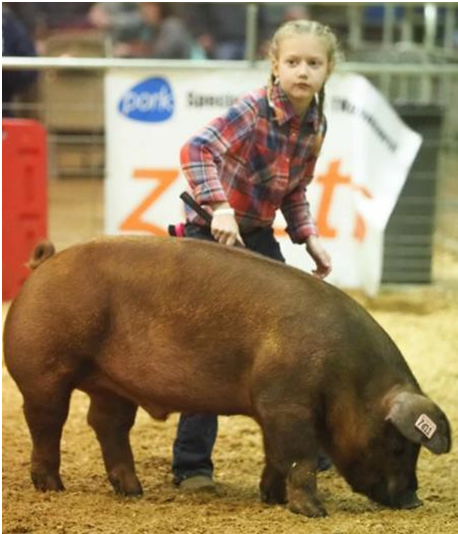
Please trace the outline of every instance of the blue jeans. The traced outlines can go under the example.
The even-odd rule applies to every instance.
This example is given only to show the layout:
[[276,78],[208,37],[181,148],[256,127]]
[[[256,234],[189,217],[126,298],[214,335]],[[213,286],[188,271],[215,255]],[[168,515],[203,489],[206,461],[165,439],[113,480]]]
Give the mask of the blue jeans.
[[[172,469],[174,476],[174,481],[177,485],[184,479],[197,475],[206,475],[211,477],[213,472],[213,464],[211,458],[213,447],[216,440],[218,424],[216,414],[182,414],[179,421],[177,435],[173,447],[173,456]],[[253,231],[241,234],[247,248],[263,255],[281,262],[285,262],[278,243],[274,236],[272,228],[261,228]],[[196,239],[213,240],[210,229],[193,224],[187,224],[185,228],[185,235]]]

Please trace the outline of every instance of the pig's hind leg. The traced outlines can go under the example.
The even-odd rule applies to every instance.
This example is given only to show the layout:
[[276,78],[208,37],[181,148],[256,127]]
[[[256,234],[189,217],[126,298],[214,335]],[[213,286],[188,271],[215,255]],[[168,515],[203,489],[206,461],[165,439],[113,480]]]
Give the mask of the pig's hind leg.
[[62,385],[52,384],[53,388],[45,379],[38,386],[23,392],[24,400],[24,413],[31,435],[33,446],[31,461],[31,476],[34,486],[41,491],[60,491],[65,489],[59,474],[60,464],[60,444],[63,426],[68,414],[71,389]]
[[134,423],[137,409],[137,405],[109,391],[89,392],[91,400],[88,416],[88,422],[95,431],[100,444],[108,478],[116,493],[127,496],[137,496],[142,494],[142,487],[136,475],[133,455],[129,439],[129,433]]

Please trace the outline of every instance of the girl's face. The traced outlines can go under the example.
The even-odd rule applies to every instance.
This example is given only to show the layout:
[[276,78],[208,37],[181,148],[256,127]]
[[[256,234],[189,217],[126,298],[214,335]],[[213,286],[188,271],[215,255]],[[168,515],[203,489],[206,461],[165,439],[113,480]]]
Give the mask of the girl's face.
[[278,57],[273,60],[272,67],[273,74],[278,78],[281,87],[292,103],[297,113],[301,115],[306,111],[315,94],[319,92],[332,70],[332,66],[328,59],[328,52],[326,44],[323,38],[312,34],[304,34],[283,38],[279,44]]

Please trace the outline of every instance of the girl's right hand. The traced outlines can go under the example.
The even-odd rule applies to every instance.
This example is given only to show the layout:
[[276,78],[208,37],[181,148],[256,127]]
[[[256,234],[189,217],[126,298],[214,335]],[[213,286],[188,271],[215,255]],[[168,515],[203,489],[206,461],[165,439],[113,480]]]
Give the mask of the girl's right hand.
[[231,246],[240,241],[243,245],[243,241],[240,235],[239,228],[234,214],[232,208],[222,208],[218,210],[213,211],[213,217],[211,227],[211,233],[217,242]]

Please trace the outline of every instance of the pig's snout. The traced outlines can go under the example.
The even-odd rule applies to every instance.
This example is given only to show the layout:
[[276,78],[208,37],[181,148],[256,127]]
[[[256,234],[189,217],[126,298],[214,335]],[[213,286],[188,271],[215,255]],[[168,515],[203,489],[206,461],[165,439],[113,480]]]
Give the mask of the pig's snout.
[[399,509],[412,509],[423,505],[423,502],[418,498],[415,489],[408,490],[402,493],[391,493],[381,486],[374,486],[370,492],[369,495],[372,500],[390,508]]
[[417,497],[416,491],[418,487],[417,479],[415,473],[412,473],[408,478],[407,487],[401,484],[401,487],[397,486],[396,479],[392,479],[388,486],[388,491],[390,498],[390,502],[389,506],[393,508],[404,509],[411,509],[419,507],[424,503]]
[[394,501],[394,505],[391,507],[402,509],[411,509],[419,507],[423,505],[423,503],[417,496],[416,492],[415,491],[404,494],[400,497]]

